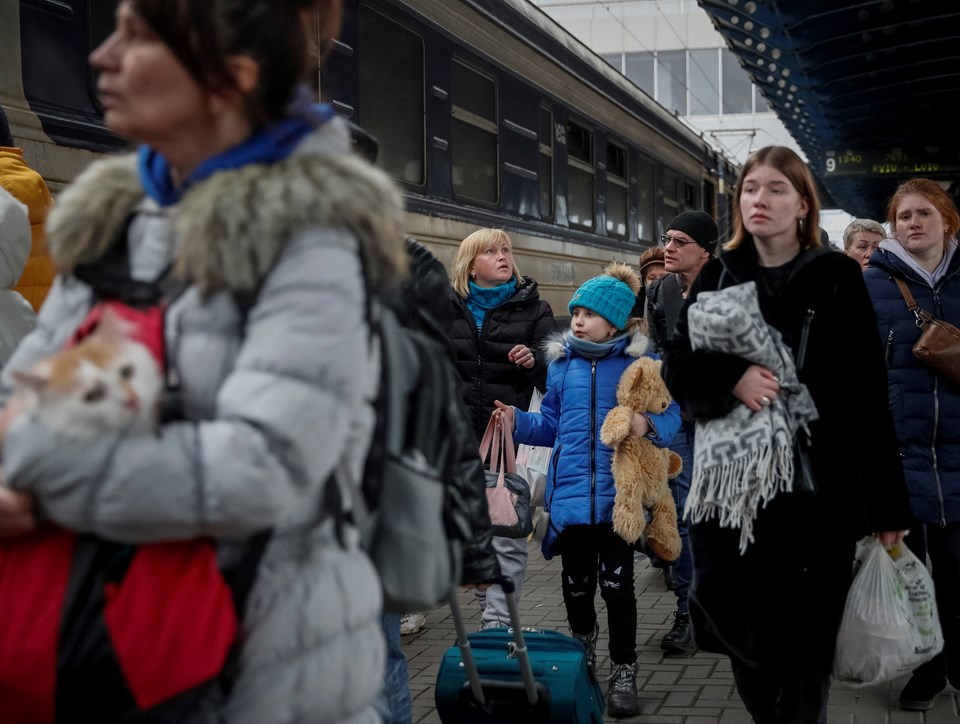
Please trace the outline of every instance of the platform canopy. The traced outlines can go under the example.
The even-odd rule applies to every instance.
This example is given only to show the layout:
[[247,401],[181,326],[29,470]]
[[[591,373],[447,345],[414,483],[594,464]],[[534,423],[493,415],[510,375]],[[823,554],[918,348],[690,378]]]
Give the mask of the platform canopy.
[[900,179],[918,176],[934,178],[960,202],[960,0],[697,0],[806,155],[825,195],[824,206],[839,207],[857,216],[884,220],[886,203]]

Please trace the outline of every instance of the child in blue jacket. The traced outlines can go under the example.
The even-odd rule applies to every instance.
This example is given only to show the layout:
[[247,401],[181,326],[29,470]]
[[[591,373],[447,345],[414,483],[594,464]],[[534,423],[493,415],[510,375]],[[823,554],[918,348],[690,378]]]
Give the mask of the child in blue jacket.
[[[568,333],[548,344],[547,390],[539,413],[528,413],[497,402],[496,415],[502,415],[516,442],[554,448],[545,491],[549,520],[548,531],[541,545],[544,558],[561,555],[563,595],[571,632],[585,645],[591,665],[595,665],[595,648],[599,630],[594,602],[598,581],[608,614],[609,644],[612,672],[607,698],[607,714],[618,718],[639,714],[636,684],[636,639],[637,617],[633,570],[634,548],[613,532],[612,521],[615,487],[611,469],[612,449],[601,442],[598,433],[609,410],[616,406],[616,389],[621,375],[636,357],[647,355],[648,339],[641,334],[626,331],[640,282],[632,268],[624,264],[610,264],[601,275],[586,281],[574,294],[567,308],[572,316]],[[649,438],[656,446],[668,447],[680,424],[679,406],[674,402],[659,415],[633,415],[632,433]]]

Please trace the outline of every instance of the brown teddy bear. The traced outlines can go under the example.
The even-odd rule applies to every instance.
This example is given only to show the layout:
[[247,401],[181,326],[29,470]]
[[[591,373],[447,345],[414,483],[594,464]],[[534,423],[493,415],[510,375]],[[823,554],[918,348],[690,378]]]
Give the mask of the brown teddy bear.
[[[632,545],[644,534],[646,544],[658,557],[667,562],[676,561],[682,548],[677,526],[677,509],[667,481],[681,473],[682,459],[676,453],[656,446],[648,439],[630,436],[630,425],[634,412],[661,414],[672,400],[660,373],[661,362],[648,357],[641,357],[626,368],[619,381],[617,391],[617,406],[609,411],[601,428],[600,440],[614,449],[611,467],[616,489],[613,513],[613,529],[620,537]],[[646,526],[645,507],[651,510],[651,522]]]

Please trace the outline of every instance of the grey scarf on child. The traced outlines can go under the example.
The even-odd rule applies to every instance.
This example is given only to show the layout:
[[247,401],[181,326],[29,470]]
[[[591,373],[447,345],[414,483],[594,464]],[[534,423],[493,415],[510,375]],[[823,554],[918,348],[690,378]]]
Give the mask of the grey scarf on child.
[[689,309],[688,323],[692,349],[732,354],[768,368],[778,379],[782,390],[772,404],[755,413],[741,402],[725,417],[697,421],[691,487],[683,514],[694,523],[718,517],[721,526],[741,529],[740,548],[742,554],[753,539],[753,523],[760,506],[764,506],[780,491],[791,492],[794,479],[794,445],[797,428],[817,418],[818,413],[806,386],[799,382],[793,357],[778,331],[767,324],[760,313],[755,282],[749,282],[717,291],[700,293]]

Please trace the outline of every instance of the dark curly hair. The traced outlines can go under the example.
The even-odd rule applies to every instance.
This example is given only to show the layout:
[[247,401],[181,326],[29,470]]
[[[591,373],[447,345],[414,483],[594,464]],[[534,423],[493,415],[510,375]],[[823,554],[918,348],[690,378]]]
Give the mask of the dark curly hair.
[[226,60],[233,55],[247,55],[259,64],[259,80],[251,99],[251,111],[257,122],[267,122],[281,116],[294,95],[294,89],[317,64],[319,56],[326,52],[340,31],[342,0],[127,0],[131,8],[171,50],[195,80],[208,91],[217,92],[237,87]]

